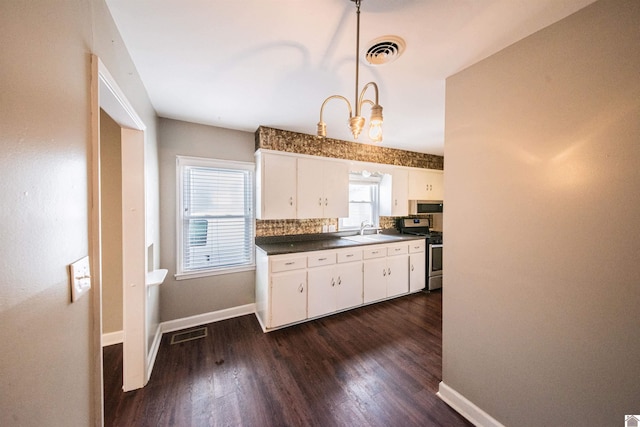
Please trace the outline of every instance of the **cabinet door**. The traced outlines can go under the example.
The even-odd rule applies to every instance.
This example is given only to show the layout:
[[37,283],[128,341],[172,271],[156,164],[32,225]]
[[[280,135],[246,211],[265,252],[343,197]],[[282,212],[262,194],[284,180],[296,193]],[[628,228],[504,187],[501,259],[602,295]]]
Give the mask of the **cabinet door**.
[[337,265],[335,270],[336,276],[336,309],[341,310],[360,305],[363,303],[363,270],[361,262],[351,262]]
[[377,258],[363,261],[363,302],[366,303],[382,299],[387,296],[387,265],[386,258]]
[[392,173],[392,191],[391,212],[391,216],[404,216],[408,215],[408,171],[404,169],[394,169]]
[[414,253],[410,254],[409,259],[409,282],[410,292],[415,292],[424,288],[426,284],[426,261],[425,252],[421,252],[419,253]]
[[442,171],[436,170],[429,171],[430,175],[430,184],[432,184],[431,188],[430,200],[434,200],[438,201],[443,200],[444,192],[444,175]]
[[439,201],[443,200],[443,172],[436,170],[426,170],[412,169],[409,173],[409,183],[408,187],[409,197],[410,200],[428,200]]
[[323,218],[344,218],[349,216],[349,167],[347,163],[331,161],[325,161],[323,170],[324,196],[324,207]]
[[408,198],[411,200],[428,200],[428,183],[429,179],[427,170],[415,170],[413,169],[409,171],[408,177],[409,181],[408,186]]
[[409,292],[409,256],[407,255],[391,256],[387,258],[387,296],[390,297]]
[[316,317],[336,311],[336,282],[333,265],[325,267],[319,267],[308,269],[308,318]]
[[297,193],[298,199],[297,218],[323,218],[324,204],[323,163],[322,159],[298,158],[297,163],[298,168],[297,175]]
[[269,327],[275,327],[303,320],[307,318],[307,274],[306,270],[298,270],[289,272],[274,274],[271,277],[271,321]]
[[262,153],[261,158],[261,168],[259,188],[260,206],[258,213],[260,219],[291,219],[296,218],[296,157],[278,155],[269,153]]

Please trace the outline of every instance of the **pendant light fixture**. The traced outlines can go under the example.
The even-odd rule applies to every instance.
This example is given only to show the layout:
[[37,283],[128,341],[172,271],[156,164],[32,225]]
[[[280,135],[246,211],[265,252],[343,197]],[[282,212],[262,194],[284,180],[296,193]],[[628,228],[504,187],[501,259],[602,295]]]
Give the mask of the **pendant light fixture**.
[[[357,139],[365,124],[365,118],[361,116],[362,106],[366,104],[371,104],[371,110],[369,134],[369,138],[374,142],[382,142],[382,124],[383,120],[382,111],[382,107],[378,103],[378,87],[375,82],[370,82],[365,85],[358,95],[359,73],[359,48],[360,26],[360,8],[361,0],[350,0],[355,3],[357,20],[356,45],[355,100],[355,116],[353,113],[352,107],[348,99],[340,95],[333,95],[326,98],[322,104],[320,112],[320,120],[317,126],[317,136],[322,138],[326,137],[326,125],[323,121],[323,110],[328,101],[332,99],[343,99],[347,104],[349,112],[349,125],[354,138]],[[373,88],[375,95],[375,101],[365,98],[365,93],[369,88]]]

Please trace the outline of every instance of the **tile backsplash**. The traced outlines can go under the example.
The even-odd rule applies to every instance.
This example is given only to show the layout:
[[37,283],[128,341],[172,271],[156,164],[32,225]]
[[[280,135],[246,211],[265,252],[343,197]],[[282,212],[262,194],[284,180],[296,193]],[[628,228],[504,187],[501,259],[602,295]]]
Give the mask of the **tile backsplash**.
[[[392,165],[443,170],[445,159],[441,156],[395,149],[374,145],[364,144],[327,138],[321,139],[316,136],[260,126],[255,133],[255,149],[265,149],[302,154]],[[325,218],[323,219],[308,219],[256,220],[256,237],[321,233],[324,225],[334,225],[338,232],[338,218]],[[386,229],[395,228],[396,217],[380,217],[380,228]]]
[[334,218],[332,219],[302,219],[298,220],[294,219],[270,220],[256,220],[256,237],[277,236],[283,235],[310,234],[321,233],[323,230],[323,225],[334,225],[337,231],[338,223],[338,219]]
[[[332,218],[330,219],[303,219],[299,220],[293,219],[271,220],[256,220],[256,237],[261,237],[304,234],[314,234],[323,232],[323,225],[334,225],[337,231],[343,231],[338,228],[338,218]],[[397,217],[381,216],[379,225],[381,229],[395,229]],[[423,217],[428,218],[430,215],[419,215],[418,217]]]

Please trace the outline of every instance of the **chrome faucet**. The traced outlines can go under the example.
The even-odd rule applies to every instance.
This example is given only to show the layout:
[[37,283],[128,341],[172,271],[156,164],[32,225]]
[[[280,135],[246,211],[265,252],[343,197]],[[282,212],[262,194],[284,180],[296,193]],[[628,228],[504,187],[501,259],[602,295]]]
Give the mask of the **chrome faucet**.
[[364,235],[364,230],[368,227],[374,227],[374,225],[370,223],[366,222],[368,221],[363,221],[361,224],[360,231],[360,235]]

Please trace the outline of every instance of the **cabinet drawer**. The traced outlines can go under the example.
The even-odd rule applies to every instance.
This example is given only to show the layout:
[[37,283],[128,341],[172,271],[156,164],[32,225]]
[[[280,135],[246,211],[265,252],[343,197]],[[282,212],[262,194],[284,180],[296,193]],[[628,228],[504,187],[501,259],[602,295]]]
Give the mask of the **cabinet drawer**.
[[326,265],[335,264],[336,262],[336,253],[331,251],[324,251],[320,252],[312,253],[308,255],[308,267],[314,267]]
[[409,247],[409,252],[411,253],[415,253],[424,252],[426,247],[426,241],[424,240],[414,240],[416,241],[411,241]]
[[363,249],[363,258],[365,259],[369,259],[385,257],[387,256],[387,251],[385,246],[372,246],[367,248]]
[[408,245],[406,244],[399,244],[397,245],[389,246],[387,249],[387,255],[390,256],[407,254],[408,252]]
[[362,259],[362,251],[363,250],[359,249],[357,250],[353,250],[339,251],[337,254],[337,262],[340,263],[350,262],[357,261],[361,261]]
[[286,258],[280,259],[276,258],[271,260],[271,269],[272,273],[300,269],[307,267],[307,258],[305,255],[304,257]]

